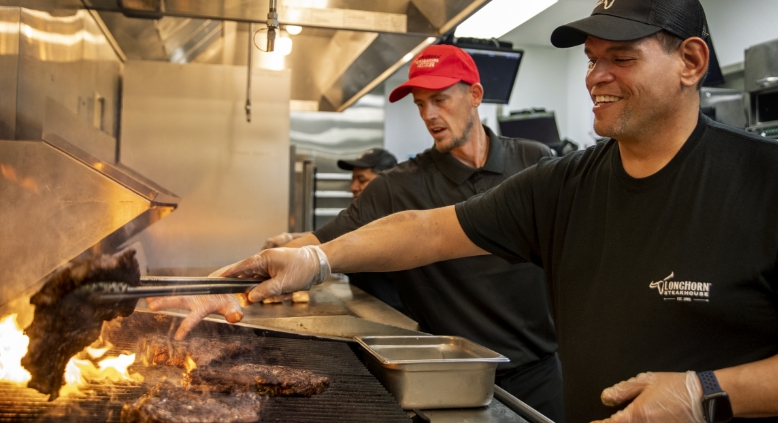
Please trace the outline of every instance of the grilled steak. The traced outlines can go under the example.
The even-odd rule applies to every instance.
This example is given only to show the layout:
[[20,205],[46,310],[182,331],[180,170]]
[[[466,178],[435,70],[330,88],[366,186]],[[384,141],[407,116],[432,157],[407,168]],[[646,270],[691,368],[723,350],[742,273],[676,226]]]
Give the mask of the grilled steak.
[[140,282],[140,273],[134,250],[130,250],[113,256],[104,255],[90,259],[74,261],[58,269],[49,276],[40,290],[30,298],[30,303],[35,305],[34,321],[25,331],[30,340],[27,354],[22,358],[22,365],[30,372],[32,377],[27,386],[49,395],[49,401],[58,397],[66,365],[70,358],[98,339],[103,322],[121,316],[129,316],[134,310],[137,300],[130,300],[95,303],[90,302],[88,295],[69,294],[78,288],[91,283],[109,281],[124,282],[131,286],[138,286]]
[[327,377],[318,376],[310,371],[282,366],[278,366],[251,364],[240,364],[233,367],[229,370],[210,367],[198,368],[190,372],[184,377],[183,384],[187,389],[206,392],[255,392],[262,395],[277,396],[300,396],[307,397],[324,392],[329,386],[329,381]]
[[260,419],[260,398],[257,394],[249,392],[230,395],[217,395],[202,394],[190,392],[169,383],[161,383],[135,401],[124,405],[121,414],[121,423],[205,423],[218,422],[222,423],[255,422]]
[[179,341],[172,340],[160,335],[152,335],[142,340],[141,349],[146,363],[150,365],[166,365],[184,368],[187,356],[191,357],[198,367],[204,366],[223,359],[233,357],[250,351],[250,347],[238,341],[228,343],[210,339],[196,338]]

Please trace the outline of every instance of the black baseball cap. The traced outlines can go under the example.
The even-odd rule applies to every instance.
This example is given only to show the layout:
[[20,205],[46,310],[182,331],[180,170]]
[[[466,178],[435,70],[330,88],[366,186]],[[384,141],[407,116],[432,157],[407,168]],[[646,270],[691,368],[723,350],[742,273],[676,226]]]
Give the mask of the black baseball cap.
[[340,169],[352,171],[355,168],[368,168],[380,170],[387,170],[397,165],[397,161],[394,155],[384,149],[378,148],[373,148],[362,153],[354,160],[338,160],[337,165]]
[[643,38],[664,30],[684,40],[691,37],[699,37],[705,40],[708,36],[708,27],[703,7],[698,0],[598,0],[591,16],[556,28],[551,35],[551,42],[555,47],[566,48],[583,44],[589,36],[611,41],[629,41]]

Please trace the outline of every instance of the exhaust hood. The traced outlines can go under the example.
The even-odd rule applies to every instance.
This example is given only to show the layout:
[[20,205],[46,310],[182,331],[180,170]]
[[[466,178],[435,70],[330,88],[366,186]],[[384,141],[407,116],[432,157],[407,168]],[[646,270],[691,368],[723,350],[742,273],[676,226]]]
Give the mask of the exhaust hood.
[[[281,36],[292,49],[288,54],[255,52],[254,66],[292,70],[292,110],[342,111],[383,81],[422,49],[450,31],[490,0],[277,0]],[[83,0],[84,5],[98,13],[118,45],[128,59],[166,61],[177,63],[205,63],[239,65],[247,65],[249,41],[261,47],[271,0]],[[286,26],[300,26],[304,29],[295,35],[293,30],[285,31]],[[255,31],[250,37],[249,24],[254,24]]]

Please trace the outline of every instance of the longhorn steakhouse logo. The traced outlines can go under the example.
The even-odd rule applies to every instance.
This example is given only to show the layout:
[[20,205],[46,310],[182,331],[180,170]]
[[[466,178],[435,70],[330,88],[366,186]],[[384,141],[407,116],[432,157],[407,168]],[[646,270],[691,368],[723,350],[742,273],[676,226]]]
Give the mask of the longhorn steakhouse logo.
[[681,281],[671,281],[674,277],[674,271],[669,276],[660,281],[651,282],[649,286],[652,289],[657,289],[659,294],[665,301],[700,302],[709,302],[712,283],[703,282]]
[[600,7],[598,6],[603,5],[605,10],[610,9],[613,5],[615,2],[615,0],[599,0],[595,6],[595,8]]

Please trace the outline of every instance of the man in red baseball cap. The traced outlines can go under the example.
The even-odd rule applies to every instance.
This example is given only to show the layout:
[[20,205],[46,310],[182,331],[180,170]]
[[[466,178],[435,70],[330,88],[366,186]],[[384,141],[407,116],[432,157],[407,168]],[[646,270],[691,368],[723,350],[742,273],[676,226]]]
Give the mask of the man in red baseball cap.
[[[533,141],[510,139],[498,136],[481,124],[478,109],[483,96],[478,70],[472,58],[461,49],[448,45],[434,45],[426,49],[411,63],[408,81],[390,93],[390,101],[395,102],[410,93],[434,142],[433,147],[375,177],[352,204],[329,223],[312,234],[291,241],[282,248],[268,250],[233,266],[222,275],[255,276],[252,263],[266,263],[268,257],[275,261],[278,252],[296,256],[318,257],[320,244],[330,241],[388,215],[407,210],[424,210],[453,205],[485,192],[552,153],[545,145]],[[421,330],[433,334],[462,336],[505,355],[512,362],[499,365],[495,383],[558,423],[564,422],[560,363],[556,355],[557,344],[546,294],[545,279],[541,268],[531,263],[510,263],[495,256],[482,256],[443,262],[397,272],[363,273],[363,284],[389,282],[396,284],[404,308],[419,325]],[[284,292],[289,287],[264,283],[249,297],[252,302]],[[214,304],[213,313],[221,309]]]

